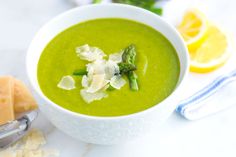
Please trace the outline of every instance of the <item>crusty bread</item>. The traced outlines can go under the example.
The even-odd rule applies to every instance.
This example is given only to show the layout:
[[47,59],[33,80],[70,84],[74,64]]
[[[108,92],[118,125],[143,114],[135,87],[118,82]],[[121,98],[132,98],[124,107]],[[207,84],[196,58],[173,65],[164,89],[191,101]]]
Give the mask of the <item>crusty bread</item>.
[[31,93],[24,83],[22,81],[15,79],[14,80],[14,109],[15,113],[20,113],[36,109],[37,108],[37,104]]
[[2,76],[4,77],[0,77],[0,125],[4,124],[10,121],[14,120],[15,117],[14,112],[14,106],[13,108],[14,102],[14,82],[12,77],[8,76]]

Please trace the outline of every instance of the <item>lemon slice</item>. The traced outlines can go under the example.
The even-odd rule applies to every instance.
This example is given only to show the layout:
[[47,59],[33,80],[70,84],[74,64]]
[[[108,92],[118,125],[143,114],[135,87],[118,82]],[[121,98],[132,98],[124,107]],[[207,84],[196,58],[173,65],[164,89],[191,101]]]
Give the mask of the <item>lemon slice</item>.
[[206,35],[207,27],[208,23],[205,17],[201,12],[196,9],[190,9],[192,10],[188,10],[183,17],[183,19],[179,26],[177,28],[183,37],[187,45],[189,50],[192,51],[194,50],[201,45],[204,40]]
[[231,53],[230,49],[229,51],[230,46],[228,37],[217,27],[213,25],[212,25],[208,27],[206,34],[206,38],[202,44],[194,51],[190,52],[191,63],[190,70],[194,72],[198,72],[202,73],[205,72],[209,72],[216,69],[224,64],[228,59]]

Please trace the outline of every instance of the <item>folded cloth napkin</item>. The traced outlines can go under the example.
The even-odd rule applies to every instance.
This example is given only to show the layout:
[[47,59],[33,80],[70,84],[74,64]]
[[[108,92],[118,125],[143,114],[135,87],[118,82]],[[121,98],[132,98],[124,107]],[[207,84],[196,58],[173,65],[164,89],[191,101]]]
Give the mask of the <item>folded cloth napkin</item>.
[[176,110],[178,113],[187,119],[191,120],[195,120],[217,112],[222,110],[232,105],[236,104],[236,70],[228,74],[221,76],[216,79],[210,84],[195,94],[185,100],[181,101]]

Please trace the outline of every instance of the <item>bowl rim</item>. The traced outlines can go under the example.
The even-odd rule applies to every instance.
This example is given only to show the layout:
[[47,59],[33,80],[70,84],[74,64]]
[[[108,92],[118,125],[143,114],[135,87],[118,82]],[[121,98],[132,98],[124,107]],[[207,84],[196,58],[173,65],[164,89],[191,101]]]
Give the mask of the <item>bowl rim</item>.
[[[66,114],[68,114],[72,116],[77,117],[94,120],[117,120],[137,117],[146,114],[163,106],[163,105],[167,105],[169,104],[164,103],[166,102],[177,95],[176,94],[182,88],[189,70],[189,57],[186,45],[185,44],[183,39],[180,34],[175,28],[174,26],[173,26],[156,14],[142,8],[125,4],[117,4],[112,3],[108,4],[92,4],[84,6],[77,7],[66,11],[58,15],[50,20],[40,28],[36,34],[31,42],[26,55],[26,66],[27,74],[31,84],[38,95],[47,102],[47,105],[51,105],[54,108]],[[182,45],[185,57],[186,58],[185,63],[186,66],[183,72],[183,77],[178,83],[173,91],[165,99],[153,106],[144,110],[130,114],[126,115],[114,116],[98,116],[88,115],[71,111],[58,105],[51,100],[45,95],[44,94],[40,88],[38,81],[36,83],[39,87],[38,89],[35,85],[34,80],[31,76],[32,75],[30,71],[29,65],[29,61],[30,59],[29,54],[33,52],[31,52],[31,47],[34,42],[36,38],[41,32],[43,30],[51,23],[54,23],[54,21],[58,20],[64,16],[73,12],[76,12],[85,9],[91,9],[94,7],[121,7],[137,11],[138,12],[142,12],[148,16],[155,16],[156,19],[163,23],[166,27],[170,27],[167,29],[171,29]],[[138,21],[136,22],[143,23],[139,21]],[[151,25],[145,24],[146,25],[150,26]],[[168,105],[173,105],[172,103]],[[181,62],[180,58],[179,61]],[[177,101],[176,104],[177,106]]]

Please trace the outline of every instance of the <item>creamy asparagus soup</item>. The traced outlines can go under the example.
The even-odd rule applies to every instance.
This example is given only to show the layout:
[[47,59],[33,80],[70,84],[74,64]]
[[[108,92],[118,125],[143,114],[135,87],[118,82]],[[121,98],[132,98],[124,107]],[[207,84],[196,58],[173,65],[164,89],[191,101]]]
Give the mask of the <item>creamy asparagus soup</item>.
[[84,22],[75,25],[58,34],[44,49],[38,63],[38,81],[41,89],[48,98],[65,109],[83,114],[97,116],[115,116],[126,115],[142,111],[156,105],[168,96],[174,90],[178,80],[180,71],[179,60],[175,50],[171,44],[161,33],[150,27],[137,22],[124,19],[103,18]]

